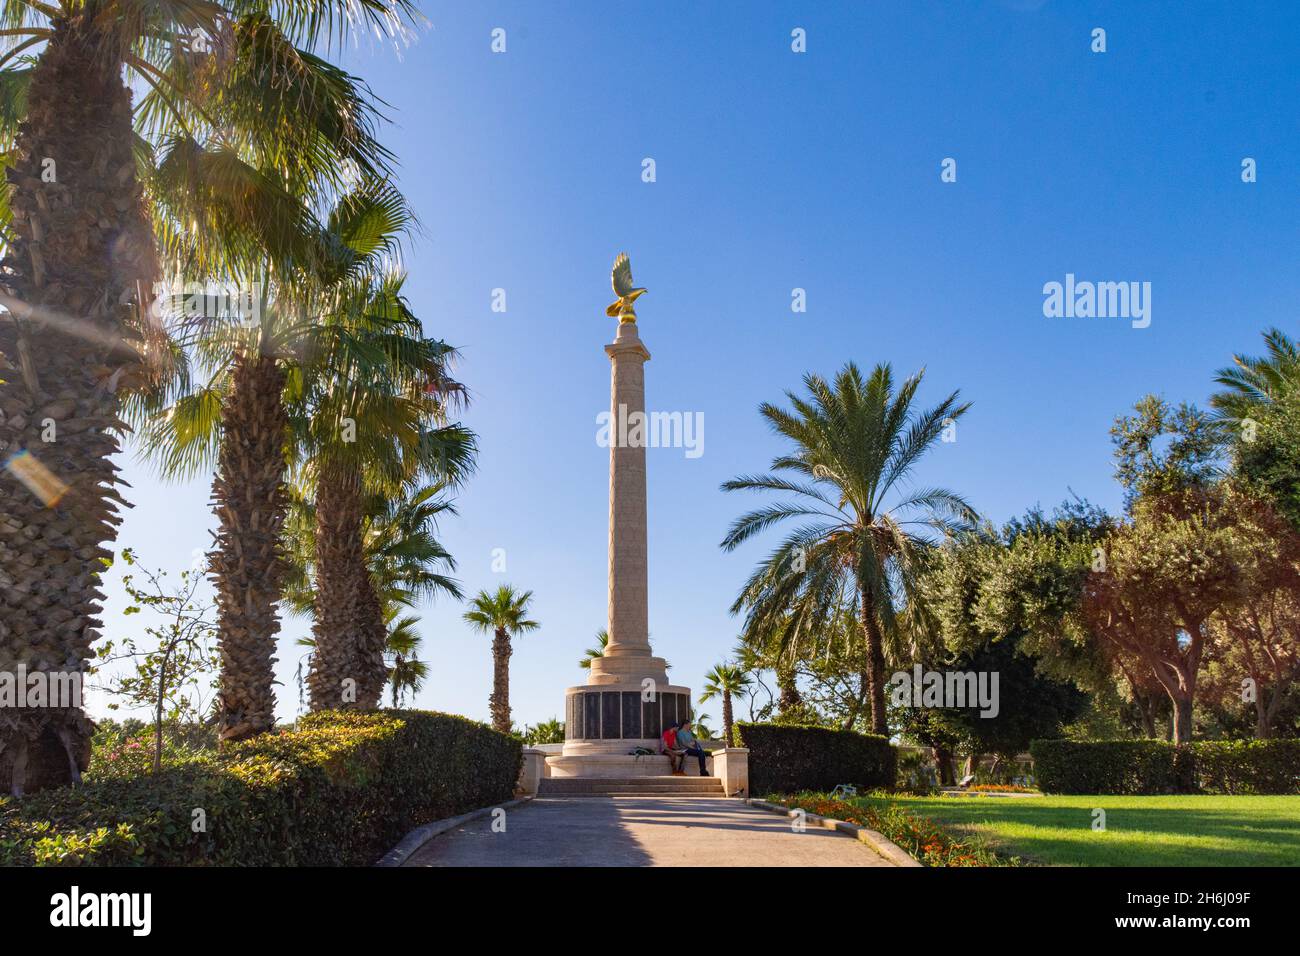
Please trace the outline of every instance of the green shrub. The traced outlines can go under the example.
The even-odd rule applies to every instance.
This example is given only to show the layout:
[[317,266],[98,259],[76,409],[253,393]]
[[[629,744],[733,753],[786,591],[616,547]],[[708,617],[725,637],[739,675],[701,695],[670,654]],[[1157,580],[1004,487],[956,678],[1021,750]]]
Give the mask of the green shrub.
[[882,788],[893,789],[896,777],[896,751],[886,738],[818,727],[739,723],[736,728],[743,746],[749,749],[749,780],[752,793],[790,793],[802,791],[828,791],[841,783],[864,789]]
[[387,711],[374,713],[321,713],[302,718],[296,728],[252,739],[209,759],[164,768],[160,774],[106,779],[79,787],[44,792],[18,800],[0,798],[0,865],[370,865],[416,825],[511,798],[522,758],[519,742],[459,716],[415,711]]
[[1280,739],[1274,740],[1222,741],[1192,743],[1198,787],[1205,791],[1228,794],[1300,794],[1300,740]]
[[1066,794],[1156,794],[1204,792],[1230,794],[1300,794],[1300,740],[1209,741],[1179,747],[1159,740],[1085,742],[1037,740],[1030,744],[1038,783],[1044,792]]
[[1086,742],[1062,740],[1036,740],[1031,743],[1030,752],[1035,764],[1035,773],[1040,789],[1047,793],[1066,794],[1106,794],[1129,795],[1187,793],[1194,788],[1194,779],[1191,752],[1167,742],[1150,740]]

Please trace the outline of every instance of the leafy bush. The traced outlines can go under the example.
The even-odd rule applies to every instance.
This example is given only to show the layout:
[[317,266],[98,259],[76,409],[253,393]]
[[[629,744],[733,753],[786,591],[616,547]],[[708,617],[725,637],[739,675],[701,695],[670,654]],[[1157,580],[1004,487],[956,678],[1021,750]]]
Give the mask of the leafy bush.
[[386,711],[374,713],[319,713],[302,718],[295,729],[255,738],[212,757],[165,767],[161,773],[101,779],[81,787],[47,791],[18,800],[0,798],[0,865],[370,865],[414,826],[511,798],[519,771],[522,753],[517,741],[459,716],[415,711]]
[[1194,778],[1190,751],[1167,742],[1150,740],[1124,741],[1078,742],[1063,740],[1034,740],[1030,747],[1039,787],[1046,793],[1073,794],[1110,794],[1125,795],[1185,793],[1193,790]]
[[1192,744],[1197,784],[1204,791],[1229,794],[1300,794],[1300,739],[1199,742]]
[[896,778],[896,752],[887,738],[819,727],[740,723],[736,725],[743,746],[749,749],[749,775],[752,793],[830,790],[841,783],[864,789],[881,788],[893,789]]

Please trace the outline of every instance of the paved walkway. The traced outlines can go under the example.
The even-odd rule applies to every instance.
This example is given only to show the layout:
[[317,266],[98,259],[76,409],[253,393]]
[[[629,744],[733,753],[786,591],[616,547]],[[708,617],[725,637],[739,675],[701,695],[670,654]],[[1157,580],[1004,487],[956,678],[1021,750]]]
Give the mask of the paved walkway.
[[492,832],[492,816],[483,817],[433,838],[406,862],[408,866],[891,866],[889,862],[853,837],[810,826],[802,833],[793,832],[788,818],[750,807],[739,800],[668,797],[539,798],[507,811],[505,832]]

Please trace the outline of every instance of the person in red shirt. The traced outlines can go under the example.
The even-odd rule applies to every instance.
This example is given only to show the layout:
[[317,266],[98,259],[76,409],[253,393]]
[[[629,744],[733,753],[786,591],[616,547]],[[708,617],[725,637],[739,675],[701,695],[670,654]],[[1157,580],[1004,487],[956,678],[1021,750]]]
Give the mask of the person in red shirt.
[[661,743],[663,752],[669,757],[672,775],[685,775],[682,766],[684,758],[683,752],[677,748],[676,737],[676,725],[671,725],[661,734]]

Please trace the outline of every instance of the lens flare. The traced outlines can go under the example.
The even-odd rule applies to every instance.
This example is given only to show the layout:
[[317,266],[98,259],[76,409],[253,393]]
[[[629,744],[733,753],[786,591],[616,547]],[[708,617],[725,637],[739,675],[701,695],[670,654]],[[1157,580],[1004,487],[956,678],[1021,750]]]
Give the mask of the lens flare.
[[5,464],[5,468],[21,482],[48,507],[54,507],[68,490],[69,486],[60,479],[46,466],[27,449],[11,457]]

